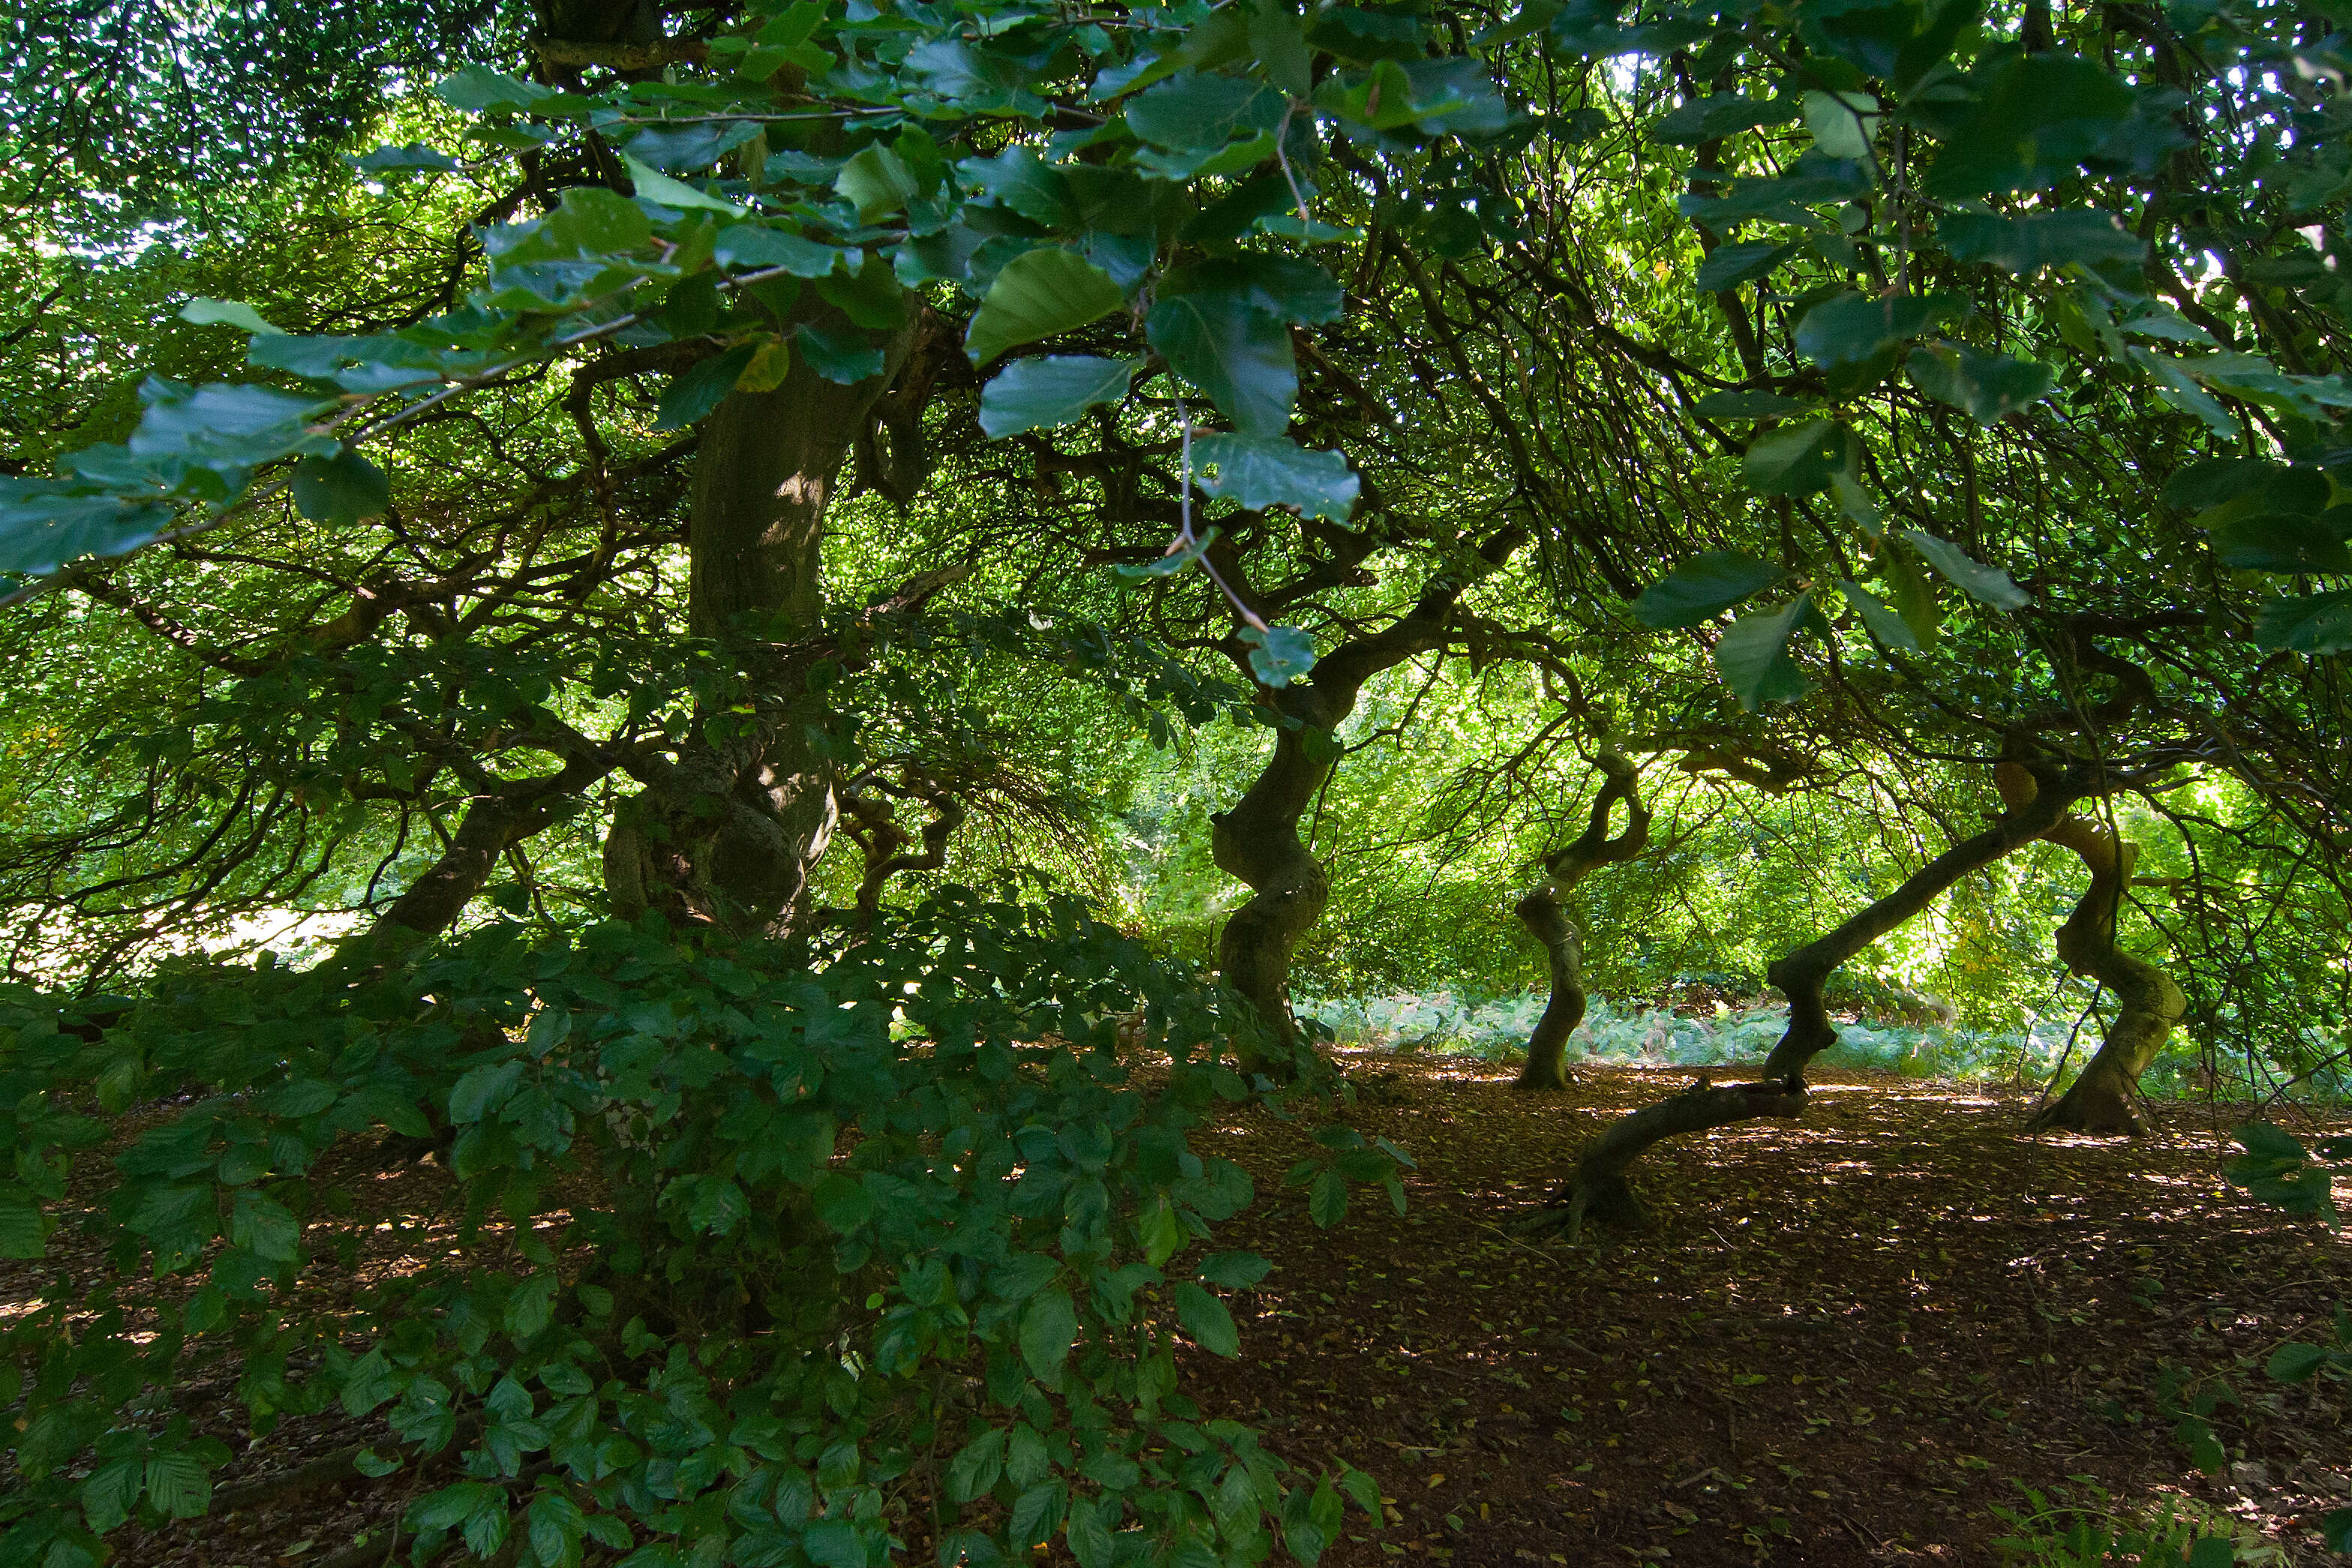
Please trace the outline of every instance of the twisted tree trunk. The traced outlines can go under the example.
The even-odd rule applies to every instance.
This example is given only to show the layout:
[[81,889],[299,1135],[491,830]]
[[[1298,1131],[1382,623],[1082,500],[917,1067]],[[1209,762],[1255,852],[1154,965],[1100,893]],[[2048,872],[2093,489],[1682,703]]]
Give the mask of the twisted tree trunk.
[[[1264,700],[1286,721],[1261,775],[1230,811],[1211,815],[1213,858],[1218,867],[1250,886],[1253,897],[1230,918],[1219,937],[1219,963],[1223,982],[1250,1003],[1274,1049],[1263,1050],[1244,1040],[1238,1051],[1244,1068],[1268,1071],[1291,1056],[1298,1032],[1289,1000],[1288,973],[1297,944],[1328,903],[1328,877],[1298,832],[1300,822],[1340,754],[1332,731],[1352,712],[1363,685],[1380,672],[1444,644],[1447,623],[1466,584],[1461,578],[1433,578],[1409,613],[1379,632],[1344,642],[1319,658],[1311,679],[1264,690]],[[1484,571],[1501,565],[1525,538],[1523,528],[1513,523],[1491,537],[1475,553]],[[1222,569],[1238,577],[1238,562],[1212,552]],[[1238,640],[1228,647],[1241,659]]]
[[[2138,847],[2094,817],[2068,815],[2042,836],[2077,854],[2090,873],[2090,883],[2067,921],[2056,932],[2056,952],[2074,974],[2094,979],[2116,994],[2119,1009],[2095,1056],[2063,1094],[2032,1120],[2032,1129],[2134,1135],[2144,1130],[2132,1104],[2137,1083],[2186,1010],[2186,997],[2161,968],[2122,949],[2116,937],[2120,902],[2137,860]],[[2014,803],[2030,797],[2036,784],[2024,771],[2004,764],[1999,774],[2003,797]]]
[[[1212,850],[1215,865],[1251,887],[1253,895],[1228,921],[1219,938],[1219,963],[1223,982],[1250,1003],[1260,1024],[1285,1047],[1296,1039],[1297,1025],[1289,1002],[1288,972],[1297,942],[1321,913],[1329,897],[1328,877],[1297,832],[1302,815],[1334,767],[1330,755],[1310,753],[1307,730],[1280,731],[1273,755],[1252,787],[1229,812],[1212,814]],[[1333,747],[1328,730],[1353,709],[1357,689],[1323,688],[1313,701],[1293,703],[1303,721],[1317,724],[1318,745]],[[1244,1052],[1244,1066],[1266,1065],[1255,1052]]]
[[2037,787],[2030,799],[2012,805],[1987,828],[1929,861],[1891,893],[1858,911],[1830,932],[1777,960],[1767,976],[1789,998],[1789,1023],[1765,1064],[1763,1081],[1685,1095],[1627,1114],[1584,1151],[1574,1173],[1532,1223],[1576,1226],[1587,1213],[1612,1222],[1639,1224],[1640,1211],[1623,1180],[1628,1167],[1647,1148],[1667,1137],[1759,1117],[1797,1115],[1806,1101],[1803,1068],[1839,1037],[1823,1001],[1822,985],[1838,967],[1916,914],[1963,876],[2048,833],[2084,791],[2083,780],[2039,763],[2032,764]]
[[[1528,1091],[1566,1089],[1566,1043],[1586,1011],[1588,998],[1581,985],[1581,935],[1562,907],[1561,899],[1582,878],[1600,866],[1630,860],[1645,846],[1652,814],[1638,796],[1635,765],[1614,751],[1604,749],[1594,763],[1606,778],[1583,834],[1545,860],[1546,879],[1515,905],[1515,912],[1546,952],[1549,973],[1549,1000],[1529,1039],[1526,1063],[1514,1086]],[[1626,805],[1626,826],[1615,838],[1607,837],[1612,807],[1621,800]]]

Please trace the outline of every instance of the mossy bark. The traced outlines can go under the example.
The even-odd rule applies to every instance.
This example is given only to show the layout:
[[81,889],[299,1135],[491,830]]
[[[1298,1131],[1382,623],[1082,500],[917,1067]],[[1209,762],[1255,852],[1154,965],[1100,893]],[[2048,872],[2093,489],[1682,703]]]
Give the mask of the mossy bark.
[[[1594,763],[1606,778],[1584,831],[1577,839],[1546,858],[1544,880],[1517,902],[1514,912],[1546,952],[1549,984],[1548,1005],[1530,1036],[1526,1063],[1514,1086],[1526,1090],[1550,1090],[1567,1088],[1566,1045],[1588,1007],[1581,979],[1581,934],[1561,902],[1563,896],[1595,868],[1633,858],[1645,847],[1651,814],[1637,795],[1635,765],[1613,751],[1604,751]],[[1626,805],[1626,826],[1615,838],[1607,832],[1614,805],[1622,800]]]

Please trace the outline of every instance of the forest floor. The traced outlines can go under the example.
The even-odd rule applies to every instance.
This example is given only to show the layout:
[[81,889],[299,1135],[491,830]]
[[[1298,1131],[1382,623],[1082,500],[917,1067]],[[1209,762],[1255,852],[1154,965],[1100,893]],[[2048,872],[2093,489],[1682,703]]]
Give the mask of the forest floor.
[[[2252,1202],[2219,1179],[2234,1120],[2224,1107],[2159,1103],[2152,1133],[2137,1140],[2021,1136],[2027,1096],[1878,1073],[1822,1072],[1801,1121],[1757,1123],[1659,1146],[1634,1171],[1652,1224],[1633,1237],[1589,1229],[1580,1247],[1514,1234],[1513,1223],[1541,1209],[1576,1148],[1610,1117],[1689,1082],[1691,1070],[1586,1068],[1567,1093],[1528,1096],[1475,1058],[1362,1055],[1349,1070],[1393,1074],[1394,1104],[1358,1106],[1349,1123],[1400,1142],[1418,1161],[1402,1218],[1374,1191],[1329,1231],[1314,1228],[1281,1174],[1307,1147],[1304,1130],[1254,1119],[1225,1129],[1220,1151],[1253,1171],[1262,1201],[1218,1238],[1274,1258],[1276,1270],[1237,1302],[1241,1359],[1194,1358],[1188,1371],[1203,1402],[1266,1428],[1268,1443],[1301,1465],[1339,1457],[1374,1475],[1392,1507],[1380,1533],[1359,1513],[1327,1563],[1352,1568],[1400,1556],[1470,1564],[1996,1563],[2032,1487],[2047,1502],[2136,1518],[2166,1504],[2239,1536],[2239,1563],[2336,1562],[2305,1521],[2352,1498],[2352,1431],[2340,1392],[2270,1384],[2259,1365],[2283,1340],[2325,1337],[2336,1302],[2352,1300],[2352,1244]],[[2156,1408],[2165,1363],[2229,1378],[2253,1407],[2216,1415],[2232,1462],[2220,1477],[2200,1476]]]
[[[1259,1289],[1234,1294],[1241,1357],[1187,1356],[1188,1391],[1310,1472],[1337,1457],[1371,1473],[1392,1503],[1383,1530],[1353,1510],[1328,1568],[1619,1563],[1992,1563],[2030,1486],[2051,1502],[2129,1516],[2167,1505],[2240,1534],[2240,1563],[2329,1562],[2305,1521],[2352,1497],[2352,1427],[2338,1388],[2270,1384],[2259,1366],[2279,1342],[2321,1336],[2336,1301],[2352,1302],[2352,1242],[2252,1203],[2219,1180],[2234,1118],[2225,1107],[2160,1103],[2154,1133],[2134,1141],[2021,1136],[2023,1096],[1879,1073],[1823,1072],[1801,1121],[1758,1123],[1660,1146],[1634,1172],[1653,1220],[1639,1235],[1590,1230],[1580,1247],[1513,1231],[1559,1182],[1578,1145],[1613,1115],[1687,1083],[1691,1070],[1587,1067],[1567,1093],[1529,1097],[1476,1058],[1345,1052],[1349,1074],[1383,1086],[1346,1117],[1416,1158],[1403,1217],[1371,1188],[1332,1229],[1315,1229],[1282,1174],[1307,1146],[1307,1127],[1249,1111],[1198,1138],[1252,1171],[1260,1202],[1219,1232],[1219,1246],[1258,1249],[1276,1266]],[[447,1479],[432,1467],[292,1489],[274,1480],[382,1432],[332,1412],[247,1438],[222,1372],[179,1402],[235,1450],[214,1517],[152,1533],[130,1525],[111,1538],[121,1568],[301,1568],[387,1560],[391,1528],[411,1500]],[[2157,1408],[2161,1367],[2229,1378],[2252,1405],[2216,1415],[2232,1462],[2221,1476],[2198,1475]],[[446,1199],[439,1173],[421,1165],[373,1185],[381,1215],[429,1214]],[[37,1267],[0,1268],[0,1315],[45,1288]],[[97,1266],[61,1231],[68,1273]]]

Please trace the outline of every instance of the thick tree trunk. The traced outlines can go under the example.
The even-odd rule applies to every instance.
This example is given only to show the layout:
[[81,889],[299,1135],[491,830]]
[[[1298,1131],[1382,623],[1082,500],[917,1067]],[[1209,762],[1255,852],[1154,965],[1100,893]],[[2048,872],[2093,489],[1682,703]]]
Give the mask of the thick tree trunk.
[[1790,1023],[1766,1062],[1763,1082],[1681,1097],[1627,1114],[1586,1150],[1570,1181],[1558,1191],[1538,1223],[1565,1224],[1588,1213],[1611,1220],[1638,1222],[1640,1213],[1624,1184],[1625,1170],[1643,1151],[1665,1137],[1762,1116],[1788,1116],[1801,1113],[1805,1100],[1804,1067],[1838,1039],[1822,993],[1826,980],[1838,967],[1922,910],[1961,877],[2048,833],[2084,790],[2082,782],[2044,767],[2035,776],[2038,787],[2032,798],[2011,805],[1990,826],[1935,858],[1892,892],[1852,916],[1832,931],[1772,963],[1767,976],[1790,1000]]
[[823,379],[800,357],[783,384],[767,393],[732,392],[706,424],[698,450],[688,531],[690,630],[735,652],[752,686],[750,715],[728,709],[703,716],[673,768],[618,813],[604,850],[606,889],[614,912],[627,919],[656,910],[676,925],[743,936],[787,930],[805,909],[810,875],[838,822],[832,729],[821,702],[805,690],[803,662],[774,658],[772,648],[816,637],[824,613],[822,555],[826,510],[846,458],[912,344],[911,328],[889,340],[884,374],[848,387]]
[[[2056,952],[2074,973],[2097,981],[2116,996],[2119,1010],[2092,1059],[2061,1097],[2032,1120],[2032,1128],[2128,1135],[2144,1131],[2132,1105],[2139,1080],[2186,1010],[2186,998],[2161,968],[2122,949],[2116,938],[2120,904],[2137,857],[2137,847],[2093,817],[2067,816],[2042,837],[2076,853],[2091,874],[2089,885],[2066,922],[2056,932]],[[2013,803],[2028,799],[2036,785],[2029,774],[2005,765],[2000,774],[2003,795]]]
[[[1560,902],[1561,896],[1596,868],[1633,858],[1645,845],[1651,815],[1637,795],[1635,765],[1613,750],[1604,750],[1595,763],[1607,780],[1593,805],[1585,831],[1573,842],[1546,858],[1546,879],[1519,901],[1514,911],[1546,952],[1550,989],[1547,1007],[1530,1037],[1526,1062],[1514,1086],[1527,1090],[1550,1090],[1567,1088],[1566,1044],[1586,1011],[1587,998],[1581,984],[1581,937]],[[1627,806],[1625,829],[1613,840],[1607,836],[1612,809],[1622,799]]]

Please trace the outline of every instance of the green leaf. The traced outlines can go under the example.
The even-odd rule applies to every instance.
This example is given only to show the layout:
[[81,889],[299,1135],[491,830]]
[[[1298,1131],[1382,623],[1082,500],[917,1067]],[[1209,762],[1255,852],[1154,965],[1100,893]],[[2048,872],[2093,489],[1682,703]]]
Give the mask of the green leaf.
[[0,478],[0,572],[32,577],[43,576],[84,555],[104,558],[128,553],[155,540],[176,524],[179,513],[165,501],[106,494],[78,493],[70,483]]
[[1742,474],[1749,487],[1760,494],[1802,496],[1827,487],[1835,473],[1847,465],[1852,437],[1843,426],[1829,419],[1814,419],[1774,428],[1757,437],[1743,458]]
[[2255,645],[2264,652],[2287,650],[2320,656],[2352,653],[2352,589],[2308,595],[2271,599],[2258,610],[2254,631]]
[[1195,1282],[1180,1280],[1173,1289],[1173,1300],[1179,1322],[1186,1333],[1203,1348],[1220,1356],[1231,1357],[1238,1353],[1238,1331],[1229,1310],[1214,1295]]
[[1252,304],[1247,298],[1231,290],[1209,289],[1160,299],[1146,321],[1149,340],[1180,375],[1202,390],[1244,435],[1263,437],[1281,436],[1286,428],[1297,387],[1296,361],[1287,328],[1278,317]]
[[750,224],[735,224],[720,229],[712,252],[719,264],[730,268],[757,269],[783,268],[792,276],[806,279],[824,278],[858,253],[810,239],[801,235]]
[[1082,221],[1071,179],[1064,170],[1042,159],[1034,148],[1016,142],[992,159],[968,158],[956,165],[956,175],[964,184],[1050,231],[1077,226]]
[[309,520],[336,525],[350,525],[367,518],[382,515],[390,506],[391,482],[383,469],[355,451],[345,449],[329,457],[305,457],[296,464],[291,479],[292,497],[299,513]]
[[1216,258],[1172,270],[1163,279],[1160,292],[1163,298],[1202,292],[1221,292],[1242,299],[1253,308],[1290,324],[1328,323],[1340,320],[1345,305],[1345,293],[1337,279],[1323,267],[1301,258],[1254,252]]
[[812,1192],[813,1205],[819,1219],[837,1234],[845,1235],[871,1222],[877,1210],[872,1196],[856,1177],[845,1172],[832,1171],[818,1179]]
[[603,186],[576,186],[565,191],[560,207],[546,220],[549,236],[583,254],[614,254],[630,252],[646,245],[653,236],[653,223],[638,205]]
[[1249,662],[1255,678],[1268,687],[1282,689],[1312,669],[1318,658],[1311,635],[1300,628],[1277,625],[1265,627],[1244,626],[1238,635],[1241,642],[1249,648]]
[[81,1484],[79,1498],[89,1529],[97,1533],[104,1535],[125,1521],[136,1500],[142,1481],[142,1465],[136,1458],[120,1458],[99,1465]]
[[1810,90],[1802,95],[1802,110],[1806,126],[1820,152],[1840,160],[1861,160],[1872,157],[1874,142],[1884,115],[1877,98],[1872,93]]
[[802,1538],[802,1549],[810,1560],[824,1568],[866,1568],[868,1558],[866,1542],[856,1524],[847,1520],[824,1519],[809,1523]]
[[511,1095],[521,1076],[524,1064],[512,1060],[474,1068],[461,1076],[451,1089],[448,1105],[448,1120],[457,1126],[480,1121]]
[[2185,1568],[2230,1568],[2240,1560],[2236,1536],[2229,1534],[2202,1537],[2191,1543],[2185,1560]]
[[794,330],[793,340],[801,354],[822,379],[844,385],[852,385],[883,374],[887,361],[882,349],[854,332],[829,330],[812,323],[803,323]]
[[2030,276],[2045,268],[2073,265],[2093,266],[2138,262],[2145,253],[2146,244],[2123,227],[2114,214],[2105,211],[2074,208],[2012,218],[1990,215],[1952,215],[1938,220],[1937,237],[1957,260],[1989,264],[2021,276]]
[[2232,519],[2211,531],[2210,542],[2217,557],[2231,567],[2291,574],[2328,574],[2352,571],[2352,555],[2336,523],[2352,523],[2352,506],[2313,516],[2269,511]]
[[660,400],[653,429],[666,431],[686,427],[709,416],[722,402],[762,345],[757,339],[738,344],[699,363],[672,381]]
[[1002,1430],[992,1429],[971,1440],[952,1458],[946,1475],[950,1500],[962,1504],[985,1495],[994,1488],[1003,1473],[1007,1435]]
[[1976,562],[1957,545],[1919,530],[1905,530],[1904,535],[1941,575],[1979,600],[2004,612],[2018,610],[2032,603],[2032,595],[2018,586],[2005,571]]
[[625,152],[620,155],[629,175],[635,197],[672,208],[711,211],[739,219],[751,216],[746,208],[657,172]]
[[[2233,500],[2245,500],[2245,510],[2319,511],[2326,509],[2332,489],[2325,474],[2316,468],[2289,467],[2257,458],[2218,458],[2195,460],[2176,470],[2162,488],[2161,500],[2181,510],[2202,513]],[[2208,527],[2221,518],[2200,518]]]
[[2151,374],[2162,397],[2171,405],[2203,421],[2215,433],[2227,438],[2240,435],[2238,423],[2224,405],[2209,393],[2193,374],[2192,362],[2159,353],[2136,344],[2128,346],[2129,358]]
[[1017,1252],[990,1272],[989,1284],[992,1294],[1001,1300],[1014,1302],[1025,1300],[1041,1289],[1059,1273],[1061,1266],[1056,1259],[1042,1254]]
[[257,335],[287,335],[283,330],[268,321],[249,304],[199,297],[190,300],[179,312],[180,319],[195,324],[226,324]]
[[142,1479],[148,1503],[174,1521],[201,1516],[209,1505],[212,1489],[209,1473],[194,1454],[183,1450],[154,1455],[144,1463]]
[[[1798,243],[1776,244],[1768,240],[1720,245],[1704,260],[1696,275],[1696,287],[1703,292],[1721,292],[1734,288],[1739,284],[1761,279],[1801,247]],[[1743,395],[1738,394],[1717,394],[1717,397]]]
[[38,1258],[44,1255],[47,1228],[42,1213],[32,1193],[16,1182],[0,1183],[0,1258]]
[[843,311],[855,325],[871,331],[895,332],[907,323],[908,297],[889,264],[880,254],[869,254],[862,267],[816,279],[816,293]]
[[1118,1516],[1118,1504],[1110,1499],[1073,1498],[1068,1507],[1064,1534],[1078,1568],[1110,1568],[1115,1557],[1114,1541],[1110,1525]]
[[728,1236],[749,1214],[749,1205],[740,1186],[733,1181],[713,1174],[704,1175],[688,1211],[688,1225],[696,1231],[719,1236]]
[[2319,1344],[2290,1342],[2274,1351],[2266,1363],[2266,1374],[2273,1380],[2287,1383],[2299,1383],[2308,1379],[2329,1360],[2329,1352]]
[[1717,94],[1687,101],[1659,120],[1649,132],[1654,140],[1666,144],[1694,146],[1764,125],[1784,123],[1795,117],[1798,106],[1790,100],[1764,100],[1727,94]]
[[1786,574],[1779,566],[1737,552],[1710,552],[1687,562],[1645,589],[1633,604],[1633,616],[1644,626],[1657,630],[1698,625],[1780,580]]
[[1031,1298],[1023,1312],[1017,1337],[1023,1359],[1037,1381],[1049,1389],[1058,1389],[1070,1352],[1077,1336],[1078,1323],[1074,1301],[1068,1289],[1055,1286]]
[[1927,195],[1947,198],[1977,197],[2023,189],[2039,189],[2071,174],[2133,115],[2137,100],[2132,88],[2111,72],[2088,60],[2052,51],[2012,59],[1985,84],[1974,107],[1951,125],[1923,183]]
[[1185,73],[1174,77],[1128,100],[1126,123],[1139,137],[1164,147],[1183,149],[1221,147],[1238,134],[1252,136],[1273,130],[1282,122],[1285,107],[1284,93],[1268,84],[1240,78]]
[[860,223],[871,223],[880,216],[899,210],[922,191],[920,184],[904,161],[888,147],[878,142],[871,144],[846,161],[836,176],[833,189],[856,207]]
[[1964,410],[1980,423],[1989,426],[2048,395],[2056,384],[2053,373],[2045,364],[1998,355],[1982,355],[1958,344],[1940,343],[1918,348],[1909,355],[1906,367],[1912,382],[1928,395]]
[[1849,289],[1808,311],[1797,326],[1796,344],[1801,353],[1818,363],[1832,367],[1857,364],[1958,313],[1965,305],[1955,297],[1943,295],[1910,295],[1874,296]]
[[2251,1122],[2237,1128],[2231,1136],[2252,1158],[2263,1161],[2301,1163],[2308,1160],[2309,1152],[2299,1140],[2275,1124],[2265,1122]]
[[551,89],[515,79],[482,65],[470,65],[436,85],[434,94],[455,109],[474,112],[495,109],[516,110],[526,109],[552,93]]
[[982,389],[979,417],[983,433],[993,440],[1033,428],[1055,428],[1068,424],[1094,405],[1118,403],[1125,397],[1133,376],[1145,362],[1141,358],[1108,359],[1088,356],[1052,356],[1010,361]]
[[1698,414],[1711,418],[1745,419],[1777,417],[1802,411],[1809,406],[1803,400],[1765,391],[1729,390],[1710,394],[1698,399],[1694,406]]
[[415,171],[450,172],[463,167],[459,160],[421,143],[410,142],[405,144],[380,146],[357,160],[354,165],[361,174],[373,175]]
[[1921,651],[1921,644],[1913,628],[1902,616],[1867,590],[1850,581],[1839,580],[1838,586],[1873,634],[1888,646],[1913,652]]
[[1310,1220],[1319,1227],[1327,1228],[1344,1217],[1349,1203],[1347,1180],[1339,1169],[1325,1169],[1316,1177],[1309,1189],[1308,1210]]
[[1210,495],[1233,500],[1253,510],[1278,505],[1290,507],[1303,516],[1347,521],[1361,485],[1340,451],[1308,451],[1286,437],[1257,438],[1229,435],[1213,435],[1195,440],[1192,450],[1196,463],[1216,468],[1216,477],[1199,481]]
[[1107,273],[1071,251],[1048,247],[1026,251],[1002,268],[971,321],[966,340],[966,353],[974,365],[985,364],[1011,348],[1084,325],[1120,307],[1125,294]]
[[1808,682],[1788,650],[1797,631],[1813,611],[1810,594],[1801,594],[1777,611],[1759,612],[1737,619],[1717,639],[1712,651],[1713,661],[1746,711],[1757,712],[1767,703],[1794,702],[1809,690]]
[[1257,1254],[1244,1251],[1228,1251],[1212,1255],[1202,1259],[1197,1269],[1199,1277],[1215,1285],[1229,1289],[1245,1289],[1255,1286],[1267,1275],[1271,1268],[1270,1261]]
[[1261,5],[1252,8],[1248,23],[1251,51],[1265,68],[1269,80],[1283,92],[1294,98],[1307,98],[1312,91],[1313,82],[1310,54],[1301,19],[1286,1],[1282,4]]

